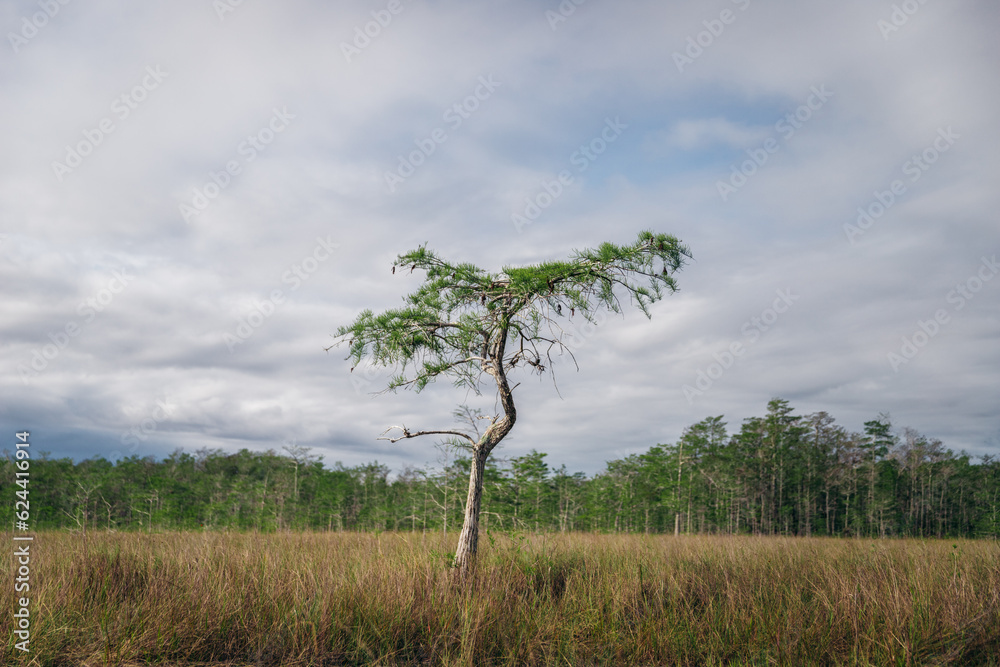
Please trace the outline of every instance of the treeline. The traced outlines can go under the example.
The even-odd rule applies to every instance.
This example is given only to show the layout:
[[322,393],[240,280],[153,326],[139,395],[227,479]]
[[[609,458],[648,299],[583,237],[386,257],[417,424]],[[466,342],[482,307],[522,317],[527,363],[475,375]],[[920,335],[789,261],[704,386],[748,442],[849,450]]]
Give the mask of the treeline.
[[[677,443],[652,446],[647,452],[612,461],[594,477],[548,466],[543,452],[488,463],[481,525],[488,530],[786,534],[790,535],[1000,537],[1000,461],[986,455],[977,463],[908,428],[896,431],[885,414],[865,423],[863,433],[848,432],[824,412],[796,416],[786,400],[772,399],[765,416],[745,419],[738,432],[729,433],[722,417],[711,417],[687,428]],[[33,459],[31,464],[30,499],[33,528],[148,530],[204,528],[270,531],[292,529],[445,531],[460,528],[470,462],[453,443],[441,443],[439,466],[426,469],[408,468],[392,476],[388,467],[375,463],[353,467],[326,467],[308,448],[289,446],[282,451],[224,453],[220,450],[178,451],[161,461],[132,457],[114,463],[98,457],[75,463],[69,459]],[[15,466],[9,451],[0,465],[1,515],[8,526],[14,522]]]

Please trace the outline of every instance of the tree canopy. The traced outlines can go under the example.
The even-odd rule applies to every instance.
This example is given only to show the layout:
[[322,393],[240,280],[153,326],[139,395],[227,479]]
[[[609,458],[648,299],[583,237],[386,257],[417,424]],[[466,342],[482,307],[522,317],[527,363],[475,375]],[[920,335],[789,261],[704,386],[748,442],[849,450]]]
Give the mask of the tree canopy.
[[627,294],[630,301],[649,317],[649,306],[677,288],[674,276],[691,254],[675,237],[644,230],[631,245],[602,244],[597,248],[573,252],[571,260],[546,262],[526,267],[505,267],[493,274],[468,263],[450,263],[423,246],[397,257],[392,272],[425,271],[425,282],[405,299],[405,306],[376,315],[370,310],[363,311],[352,324],[338,328],[335,346],[347,342],[354,365],[365,359],[378,366],[399,366],[402,372],[391,380],[387,388],[412,387],[419,391],[440,375],[450,375],[457,385],[479,390],[482,374],[527,365],[542,373],[552,352],[566,350],[558,320],[578,315],[591,321],[601,308],[621,313],[620,293]]

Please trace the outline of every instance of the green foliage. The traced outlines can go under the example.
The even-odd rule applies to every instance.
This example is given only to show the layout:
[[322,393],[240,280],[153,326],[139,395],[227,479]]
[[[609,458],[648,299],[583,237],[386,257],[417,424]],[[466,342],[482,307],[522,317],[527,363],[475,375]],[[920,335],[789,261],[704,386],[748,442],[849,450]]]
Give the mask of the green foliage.
[[370,310],[363,311],[352,324],[338,328],[333,346],[348,345],[348,357],[356,367],[363,359],[377,366],[399,368],[399,373],[389,381],[389,390],[407,386],[418,391],[440,376],[450,376],[456,384],[478,390],[483,372],[492,374],[527,365],[543,373],[542,357],[566,349],[557,321],[577,315],[590,320],[602,309],[620,313],[622,294],[649,317],[649,306],[677,288],[674,275],[690,256],[688,249],[672,236],[643,231],[631,245],[604,243],[596,249],[574,251],[571,259],[521,267],[506,267],[494,274],[468,263],[449,263],[424,246],[397,256],[392,272],[407,276],[417,270],[424,272],[424,282],[404,299],[405,306],[376,315]]
[[[549,464],[547,454],[536,450],[505,460],[486,460],[482,521],[487,533],[569,531],[699,533],[811,535],[1000,537],[1000,461],[988,456],[978,463],[906,428],[883,453],[869,446],[871,437],[842,429],[827,413],[799,416],[783,401],[772,401],[765,416],[747,419],[731,434],[722,416],[712,416],[688,427],[676,442],[653,445],[645,452],[609,462],[592,477]],[[437,468],[409,468],[395,473],[379,462],[347,467],[338,463],[328,467],[299,451],[299,465],[277,452],[178,451],[161,461],[133,457],[119,461],[52,459],[32,461],[30,491],[32,521],[35,528],[106,529],[155,533],[170,529],[279,531],[289,529],[445,533],[461,526],[470,460],[467,451],[448,447]],[[16,487],[13,460],[0,458],[0,521],[12,524]],[[468,409],[461,418],[479,416]]]

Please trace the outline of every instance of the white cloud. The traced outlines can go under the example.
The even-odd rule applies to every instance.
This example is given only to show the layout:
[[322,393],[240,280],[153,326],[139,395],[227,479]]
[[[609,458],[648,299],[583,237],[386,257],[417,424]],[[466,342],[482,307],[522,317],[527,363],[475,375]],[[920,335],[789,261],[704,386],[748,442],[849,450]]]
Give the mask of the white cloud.
[[[522,385],[524,408],[508,448],[549,450],[551,461],[594,471],[608,458],[678,437],[684,426],[707,415],[725,413],[732,427],[780,394],[805,411],[825,409],[853,429],[882,410],[958,448],[995,453],[1000,423],[989,401],[998,372],[993,283],[898,374],[884,357],[986,254],[1000,251],[996,224],[1000,94],[992,82],[997,52],[991,3],[928,4],[887,41],[876,26],[888,9],[858,0],[830,5],[750,2],[692,65],[679,72],[671,56],[721,11],[696,5],[586,3],[553,32],[541,7],[522,1],[497,5],[412,2],[349,63],[339,46],[370,19],[370,4],[299,1],[282,5],[244,4],[220,21],[207,2],[147,3],[123,14],[110,2],[67,5],[23,50],[0,55],[5,100],[0,116],[0,277],[8,294],[0,306],[0,357],[9,374],[0,381],[0,428],[37,428],[57,455],[108,455],[142,412],[167,399],[174,409],[142,446],[143,453],[162,454],[174,447],[275,448],[288,436],[323,450],[328,461],[422,462],[433,458],[430,443],[388,446],[373,439],[389,424],[447,426],[453,406],[469,398],[443,383],[424,393],[370,397],[356,390],[341,351],[323,352],[331,333],[365,307],[390,308],[418,279],[389,273],[395,255],[425,242],[446,256],[490,267],[564,257],[571,249],[629,238],[647,226],[676,234],[691,246],[696,260],[679,275],[681,290],[645,317],[611,318],[578,355],[582,370],[561,373],[559,399],[548,381]],[[692,406],[679,389],[741,334],[741,325],[767,307],[776,289],[792,288],[802,299]],[[962,136],[852,246],[843,231],[935,138],[948,125]],[[26,386],[17,371],[70,322],[82,320],[79,303],[98,294],[121,266],[136,275]],[[562,169],[573,169],[574,182],[538,220],[518,235],[510,214]],[[386,191],[383,174],[438,126],[448,136],[394,195]],[[620,116],[630,128],[582,172],[569,160],[608,118]],[[110,115],[116,128],[60,183],[51,166]],[[177,209],[234,159],[241,169],[196,219],[186,223]],[[232,354],[222,338],[276,289],[285,300]],[[716,186],[771,137],[780,147],[724,202]],[[329,234],[341,247],[297,288],[282,277]],[[443,114],[491,74],[502,84],[454,129]],[[124,120],[110,106],[157,65],[168,74]],[[806,102],[814,85],[835,94],[788,138],[775,125]],[[251,159],[239,147],[266,128],[276,107],[296,116]],[[6,26],[15,26],[36,4],[16,1],[4,7]]]
[[668,131],[659,133],[651,142],[650,148],[655,150],[660,144],[665,148],[688,150],[708,147],[725,146],[737,148],[749,147],[753,144],[762,142],[768,135],[769,128],[751,127],[729,121],[723,118],[680,120]]

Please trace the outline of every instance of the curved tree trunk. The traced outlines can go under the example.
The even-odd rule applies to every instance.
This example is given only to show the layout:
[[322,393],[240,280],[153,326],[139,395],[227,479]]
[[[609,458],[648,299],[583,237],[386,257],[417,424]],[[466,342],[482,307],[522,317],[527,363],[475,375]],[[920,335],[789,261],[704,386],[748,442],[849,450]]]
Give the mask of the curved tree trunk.
[[507,413],[487,429],[480,440],[473,448],[473,458],[470,468],[470,477],[463,524],[455,556],[455,565],[464,577],[474,568],[478,547],[479,517],[481,509],[485,467],[489,455],[499,442],[510,432],[516,419],[516,414],[510,392],[505,379],[501,383],[501,399]]
[[469,486],[465,509],[463,527],[460,534],[455,559],[455,564],[463,575],[467,574],[473,568],[478,546],[479,518],[481,507],[485,463],[489,452],[477,444],[473,451],[473,459],[471,464]]
[[483,369],[496,380],[500,400],[504,413],[503,417],[493,421],[473,448],[473,458],[470,468],[470,478],[463,525],[455,556],[455,564],[463,576],[469,574],[475,566],[475,561],[478,548],[479,517],[481,508],[485,463],[490,453],[511,430],[516,420],[516,411],[511,390],[506,377],[503,364],[507,333],[507,326],[503,326],[494,349],[490,350],[488,345],[484,347],[484,357],[491,360]]

